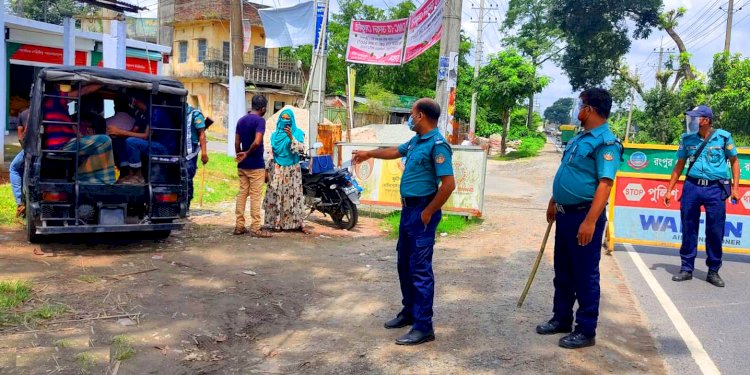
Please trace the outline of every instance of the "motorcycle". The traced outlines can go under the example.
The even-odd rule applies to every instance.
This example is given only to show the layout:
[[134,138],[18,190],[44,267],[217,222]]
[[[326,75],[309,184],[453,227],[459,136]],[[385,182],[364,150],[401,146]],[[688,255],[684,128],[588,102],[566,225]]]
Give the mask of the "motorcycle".
[[330,217],[338,228],[348,230],[353,228],[357,224],[359,199],[361,195],[362,189],[348,170],[336,168],[317,173],[311,173],[312,158],[308,155],[304,155],[301,164],[303,189],[305,204],[310,210],[308,216],[316,210]]

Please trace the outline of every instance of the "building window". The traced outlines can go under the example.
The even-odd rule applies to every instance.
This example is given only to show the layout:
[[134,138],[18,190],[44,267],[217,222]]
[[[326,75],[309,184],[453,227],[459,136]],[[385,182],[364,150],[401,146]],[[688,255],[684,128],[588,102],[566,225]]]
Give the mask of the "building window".
[[268,51],[266,48],[260,47],[256,47],[254,50],[254,64],[264,66],[268,65]]
[[179,47],[179,55],[178,59],[179,63],[185,63],[187,62],[188,48],[188,42],[186,41],[180,41],[178,45]]
[[206,39],[198,39],[198,53],[197,60],[198,62],[202,62],[204,61],[206,57],[207,43]]
[[223,42],[222,59],[222,60],[226,62],[230,61],[230,43],[228,42]]
[[275,101],[274,102],[274,111],[272,112],[276,113],[280,111],[285,105],[285,102]]

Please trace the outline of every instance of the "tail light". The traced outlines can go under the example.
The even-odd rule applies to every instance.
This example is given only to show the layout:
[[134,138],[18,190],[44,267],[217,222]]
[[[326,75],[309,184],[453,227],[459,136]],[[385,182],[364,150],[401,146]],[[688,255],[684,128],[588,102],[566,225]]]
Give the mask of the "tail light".
[[64,202],[68,200],[68,196],[66,192],[65,192],[44,191],[43,193],[42,191],[42,201],[49,202]]
[[160,203],[177,203],[178,201],[179,195],[176,193],[156,193],[155,195],[154,193],[154,198],[155,202]]

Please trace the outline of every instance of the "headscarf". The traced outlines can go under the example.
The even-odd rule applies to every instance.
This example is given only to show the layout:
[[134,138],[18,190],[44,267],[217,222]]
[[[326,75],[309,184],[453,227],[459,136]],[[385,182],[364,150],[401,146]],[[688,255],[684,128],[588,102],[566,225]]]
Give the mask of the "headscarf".
[[300,159],[299,154],[292,151],[292,142],[288,135],[284,132],[285,126],[290,126],[292,137],[298,142],[304,142],[304,132],[297,127],[293,111],[290,109],[284,109],[278,119],[276,129],[271,137],[274,161],[281,166],[291,166],[299,163]]

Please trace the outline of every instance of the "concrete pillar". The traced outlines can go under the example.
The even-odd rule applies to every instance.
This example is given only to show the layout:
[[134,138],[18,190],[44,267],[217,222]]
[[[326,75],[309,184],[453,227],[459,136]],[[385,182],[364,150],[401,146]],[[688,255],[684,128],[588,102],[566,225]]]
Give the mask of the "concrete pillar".
[[75,66],[75,20],[70,17],[66,17],[63,22],[63,65],[71,66]]
[[110,35],[104,34],[102,46],[103,50],[103,63],[104,67],[119,69],[126,69],[126,30],[127,25],[124,20],[112,20],[111,22]]

